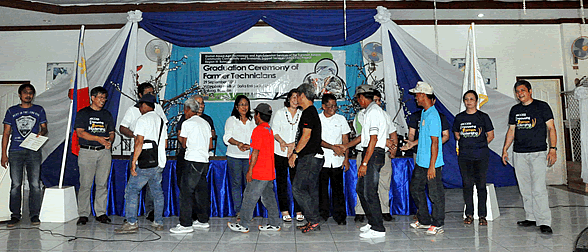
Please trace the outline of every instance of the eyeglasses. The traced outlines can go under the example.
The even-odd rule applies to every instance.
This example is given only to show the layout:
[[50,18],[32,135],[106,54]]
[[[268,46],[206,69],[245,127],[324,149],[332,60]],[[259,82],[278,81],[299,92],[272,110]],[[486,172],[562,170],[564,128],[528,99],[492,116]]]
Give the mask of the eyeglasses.
[[325,105],[326,108],[331,109],[337,109],[338,107],[338,105]]
[[245,107],[249,106],[249,104],[238,104],[239,107]]

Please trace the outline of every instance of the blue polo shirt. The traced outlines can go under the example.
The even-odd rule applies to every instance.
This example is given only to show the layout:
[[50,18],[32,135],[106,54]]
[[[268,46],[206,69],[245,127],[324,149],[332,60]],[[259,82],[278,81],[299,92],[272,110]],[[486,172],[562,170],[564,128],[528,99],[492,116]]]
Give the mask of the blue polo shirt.
[[429,168],[430,161],[431,157],[431,142],[432,144],[431,136],[438,137],[438,154],[435,165],[436,168],[444,165],[443,159],[442,146],[442,126],[440,117],[438,112],[436,108],[433,106],[428,109],[423,111],[421,115],[421,119],[419,123],[419,147],[417,151],[416,162],[417,165],[424,168]]

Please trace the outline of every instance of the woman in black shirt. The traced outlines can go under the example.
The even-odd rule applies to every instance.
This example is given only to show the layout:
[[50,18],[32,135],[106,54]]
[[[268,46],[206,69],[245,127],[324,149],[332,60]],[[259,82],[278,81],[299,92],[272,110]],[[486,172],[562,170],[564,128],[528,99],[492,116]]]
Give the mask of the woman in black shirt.
[[478,207],[479,225],[483,226],[487,225],[486,214],[486,175],[488,167],[489,155],[488,143],[492,141],[494,137],[494,129],[489,116],[485,113],[477,109],[478,99],[477,93],[473,90],[468,90],[463,97],[463,101],[467,109],[459,114],[454,118],[453,131],[459,147],[458,152],[458,165],[459,163],[463,184],[463,195],[466,206],[464,224],[471,224],[473,221],[474,208],[473,203],[473,185],[476,185],[478,197]]

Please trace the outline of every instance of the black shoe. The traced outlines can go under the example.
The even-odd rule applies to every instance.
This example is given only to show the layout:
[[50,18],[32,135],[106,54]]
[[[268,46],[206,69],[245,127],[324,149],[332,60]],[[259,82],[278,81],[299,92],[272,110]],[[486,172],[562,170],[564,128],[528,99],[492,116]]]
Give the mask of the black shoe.
[[354,219],[355,222],[363,222],[365,219],[365,215],[361,214],[356,214],[355,218]]
[[389,213],[384,213],[382,216],[384,221],[393,221],[395,218]]
[[111,222],[111,219],[107,216],[104,214],[103,215],[96,217],[96,220],[102,223],[107,224]]
[[154,221],[154,211],[149,211],[147,215],[146,219],[152,222]]
[[20,219],[16,217],[11,217],[11,218],[7,223],[7,227],[12,227],[16,226],[16,224],[20,222]]
[[553,232],[551,227],[546,225],[540,225],[540,227],[541,233],[546,234],[552,234]]
[[76,224],[77,225],[86,225],[86,224],[88,221],[88,217],[82,217],[84,216],[80,217],[79,218]]
[[40,221],[39,216],[33,216],[31,219],[31,225],[36,226],[40,225]]
[[518,226],[527,227],[532,226],[536,226],[536,221],[525,220],[523,221],[518,221],[517,224]]
[[340,225],[346,225],[347,224],[346,220],[341,220],[343,221],[337,221],[337,224]]

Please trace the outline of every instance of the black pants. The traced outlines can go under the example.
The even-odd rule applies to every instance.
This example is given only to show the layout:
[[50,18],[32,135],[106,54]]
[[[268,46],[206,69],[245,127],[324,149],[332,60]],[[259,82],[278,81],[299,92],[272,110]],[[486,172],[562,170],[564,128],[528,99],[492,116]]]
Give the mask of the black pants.
[[[434,179],[428,180],[427,176],[428,168],[421,167],[415,164],[415,166],[410,185],[410,189],[411,195],[418,209],[417,217],[419,222],[424,225],[434,225],[432,226],[440,227],[444,225],[445,211],[445,200],[444,189],[442,181],[442,166],[436,168],[436,175]],[[428,196],[432,203],[432,214],[429,214],[429,211],[427,201],[427,197],[425,193],[425,186],[428,186]]]
[[[289,187],[288,182],[288,174],[290,179],[290,183],[293,183],[296,173],[296,169],[290,168],[288,162],[288,158],[277,155],[274,155],[275,162],[276,182],[277,186],[278,202],[280,211],[290,211],[290,199],[288,191]],[[295,198],[294,201],[294,212],[301,212],[301,209]]]
[[320,219],[318,207],[319,196],[318,183],[319,174],[324,162],[324,158],[316,158],[312,153],[298,158],[298,164],[296,165],[297,173],[292,184],[293,197],[298,201],[308,221],[312,223],[318,223]]
[[[373,230],[381,232],[385,232],[385,228],[383,224],[383,220],[378,190],[380,171],[384,164],[385,160],[385,150],[381,148],[375,148],[367,164],[366,174],[362,177],[358,179],[356,189],[358,196],[365,213],[367,220]],[[365,160],[365,148],[362,154],[362,160]]]
[[[186,166],[186,160],[184,159],[185,155],[185,149],[181,148],[180,148],[177,153],[176,158],[177,161],[176,166],[176,177],[178,188],[181,188],[181,181],[183,170]],[[205,214],[198,209],[195,197],[192,197],[192,207],[193,205],[192,214],[192,220],[198,220],[200,221],[198,217],[200,213],[201,214]]]
[[478,199],[478,217],[487,217],[486,201],[487,197],[486,186],[486,182],[488,166],[488,156],[482,156],[480,160],[474,160],[463,158],[459,155],[458,162],[462,178],[463,186],[463,196],[466,206],[465,214],[468,216],[473,216],[474,212],[473,199],[473,185],[476,184]]
[[[346,209],[343,184],[343,171],[342,167],[330,168],[323,167],[319,175],[319,209],[320,215],[323,219],[327,219],[330,215],[331,204],[332,202],[333,214],[333,219],[338,222],[340,222],[346,219]],[[329,182],[331,186],[331,193],[329,193]],[[331,201],[329,198],[329,194],[331,195]]]
[[209,165],[208,163],[202,163],[189,161],[185,161],[186,166],[183,168],[180,185],[180,224],[185,227],[191,226],[193,221],[193,209],[196,209],[197,213],[196,220],[202,223],[206,223],[209,221],[210,203],[210,192],[208,187],[207,176]]

